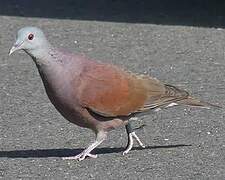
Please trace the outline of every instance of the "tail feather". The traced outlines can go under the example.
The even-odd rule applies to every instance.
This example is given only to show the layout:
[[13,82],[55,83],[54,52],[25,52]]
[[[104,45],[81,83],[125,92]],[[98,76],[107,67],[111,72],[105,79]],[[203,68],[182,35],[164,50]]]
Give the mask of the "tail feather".
[[214,104],[208,103],[209,102],[204,102],[195,98],[194,98],[190,96],[188,96],[187,99],[184,99],[176,103],[181,104],[187,105],[200,107],[205,108],[206,108],[210,109],[211,107],[218,108],[222,108],[222,106]]

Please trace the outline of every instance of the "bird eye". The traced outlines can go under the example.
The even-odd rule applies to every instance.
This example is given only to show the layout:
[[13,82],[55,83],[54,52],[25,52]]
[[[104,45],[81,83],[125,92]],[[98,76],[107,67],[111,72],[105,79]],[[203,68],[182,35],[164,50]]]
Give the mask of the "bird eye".
[[35,37],[34,36],[33,34],[29,34],[28,37],[29,40],[31,40]]

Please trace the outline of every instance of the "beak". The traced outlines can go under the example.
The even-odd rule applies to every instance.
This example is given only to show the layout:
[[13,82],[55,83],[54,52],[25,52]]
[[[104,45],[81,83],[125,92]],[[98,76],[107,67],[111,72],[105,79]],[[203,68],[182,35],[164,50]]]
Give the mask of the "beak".
[[21,49],[21,45],[23,44],[23,40],[22,42],[16,42],[12,47],[9,52],[9,56],[10,55],[14,52],[20,49]]
[[15,51],[17,50],[16,46],[13,45],[9,52],[9,56]]

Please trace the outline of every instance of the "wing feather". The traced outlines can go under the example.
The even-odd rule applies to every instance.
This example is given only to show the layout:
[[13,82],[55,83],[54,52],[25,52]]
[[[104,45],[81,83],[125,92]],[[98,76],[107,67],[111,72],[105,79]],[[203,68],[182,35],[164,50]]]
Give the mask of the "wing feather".
[[81,75],[81,83],[79,87],[80,91],[79,98],[80,96],[80,103],[85,107],[91,110],[95,113],[101,116],[107,117],[124,116],[129,115],[133,113],[147,111],[147,110],[167,105],[173,102],[176,102],[187,98],[189,94],[185,91],[170,85],[164,84],[154,78],[147,76],[133,74],[122,70],[115,66],[111,65],[102,64],[98,64],[93,67],[86,68]]

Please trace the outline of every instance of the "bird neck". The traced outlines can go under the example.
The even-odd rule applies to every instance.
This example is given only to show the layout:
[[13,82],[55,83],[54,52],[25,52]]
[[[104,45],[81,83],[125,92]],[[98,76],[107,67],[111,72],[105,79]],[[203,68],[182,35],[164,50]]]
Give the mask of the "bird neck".
[[51,45],[49,43],[49,45],[42,47],[39,48],[34,50],[25,50],[27,54],[31,56],[36,65],[40,66],[44,66],[49,65],[51,61],[51,57],[50,53],[52,49]]

